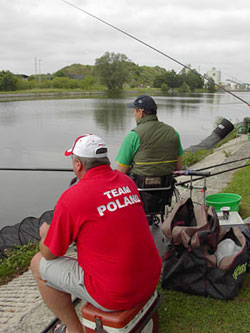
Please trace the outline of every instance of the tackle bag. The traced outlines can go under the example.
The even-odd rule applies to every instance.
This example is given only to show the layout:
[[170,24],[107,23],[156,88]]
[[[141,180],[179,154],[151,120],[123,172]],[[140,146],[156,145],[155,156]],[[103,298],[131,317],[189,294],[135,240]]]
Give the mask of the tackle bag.
[[247,272],[250,272],[250,231],[249,227],[245,226],[242,230],[242,232],[246,239],[247,255]]
[[220,226],[218,217],[213,207],[208,207],[204,205],[198,205],[194,206],[191,198],[180,200],[174,208],[162,225],[162,232],[167,236],[170,241],[167,251],[163,258],[162,288],[179,291],[226,300],[232,299],[236,296],[238,291],[242,284],[244,275],[247,267],[247,256],[246,239],[238,227],[231,228],[228,232],[225,227]]

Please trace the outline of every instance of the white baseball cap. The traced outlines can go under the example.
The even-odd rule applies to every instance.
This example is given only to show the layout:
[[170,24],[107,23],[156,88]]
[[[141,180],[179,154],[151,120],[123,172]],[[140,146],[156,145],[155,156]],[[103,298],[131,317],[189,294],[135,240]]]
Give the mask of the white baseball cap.
[[73,154],[74,154],[80,157],[94,158],[103,157],[107,157],[107,147],[104,141],[99,137],[93,134],[85,134],[83,135],[78,137],[74,142],[71,148],[65,151],[65,156],[69,156]]

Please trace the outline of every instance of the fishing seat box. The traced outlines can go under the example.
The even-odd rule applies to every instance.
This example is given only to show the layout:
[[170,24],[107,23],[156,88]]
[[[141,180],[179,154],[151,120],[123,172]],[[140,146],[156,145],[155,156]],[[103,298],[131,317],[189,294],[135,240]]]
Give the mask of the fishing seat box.
[[101,332],[109,332],[113,333],[120,332],[126,333],[131,332],[131,333],[140,332],[143,330],[144,333],[158,333],[158,309],[161,303],[161,296],[156,290],[153,295],[145,302],[141,303],[134,307],[128,310],[111,312],[106,312],[98,309],[88,302],[85,303],[81,309],[82,321],[86,333]]

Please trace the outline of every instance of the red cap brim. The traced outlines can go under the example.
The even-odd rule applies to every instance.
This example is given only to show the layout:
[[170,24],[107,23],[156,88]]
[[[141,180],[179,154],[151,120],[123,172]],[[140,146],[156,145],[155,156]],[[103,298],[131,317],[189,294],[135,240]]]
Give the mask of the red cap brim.
[[65,153],[65,156],[69,156],[73,154],[72,151],[73,150],[69,150],[65,151],[64,155]]

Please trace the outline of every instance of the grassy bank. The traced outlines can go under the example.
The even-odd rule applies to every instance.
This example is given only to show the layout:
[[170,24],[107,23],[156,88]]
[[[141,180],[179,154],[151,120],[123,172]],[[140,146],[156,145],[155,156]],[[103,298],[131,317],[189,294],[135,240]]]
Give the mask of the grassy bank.
[[[48,95],[62,96],[70,98],[74,95],[82,96],[91,94],[106,94],[109,96],[117,97],[130,94],[137,95],[143,94],[154,95],[161,96],[159,95],[170,96],[175,95],[175,96],[179,95],[183,95],[178,92],[179,91],[174,89],[172,93],[167,93],[158,88],[151,88],[153,87],[143,88],[138,87],[134,88],[125,88],[119,92],[115,92],[113,93],[108,91],[106,87],[101,85],[92,86],[91,89],[82,89],[78,88],[74,89],[64,88],[36,88],[23,90],[7,91],[0,91],[0,101],[6,96],[8,96],[10,101],[14,98],[16,99],[19,94],[19,98],[23,100],[24,97],[27,96],[35,98],[39,98],[43,96],[48,98]],[[196,90],[193,92],[187,93],[183,94],[190,96],[203,93],[208,93],[206,89]]]
[[250,275],[248,272],[245,277],[244,283],[237,297],[231,301],[226,301],[218,300],[208,297],[203,297],[191,295],[173,291],[166,291],[159,288],[163,296],[163,302],[160,308],[159,314],[160,328],[160,333],[178,333],[182,332],[189,333],[219,333],[238,332],[245,333],[249,332],[250,320],[249,316],[250,306]]
[[[232,182],[221,191],[223,193],[235,193],[240,194],[242,198],[239,212],[242,218],[244,219],[250,216],[250,185],[249,187],[250,181],[250,166],[247,166],[235,172],[233,176]],[[250,162],[249,160],[247,164],[249,164]]]

